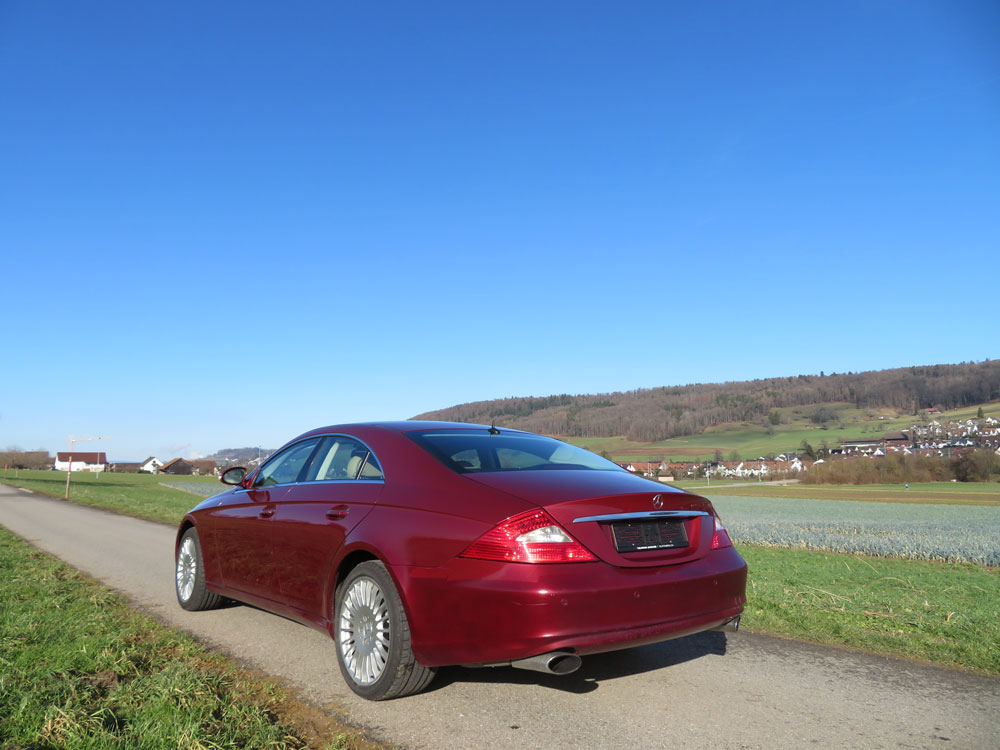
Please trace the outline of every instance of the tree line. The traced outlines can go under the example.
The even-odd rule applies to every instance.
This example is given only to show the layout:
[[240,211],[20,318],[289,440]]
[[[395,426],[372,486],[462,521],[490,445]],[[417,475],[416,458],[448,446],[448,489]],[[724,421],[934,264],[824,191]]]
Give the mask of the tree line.
[[975,449],[950,459],[931,456],[909,455],[890,455],[874,460],[859,458],[836,460],[814,465],[800,477],[802,482],[808,484],[896,484],[955,480],[963,482],[990,482],[1000,475],[1000,458],[991,449]]
[[48,469],[52,468],[54,460],[52,456],[46,451],[42,450],[36,451],[23,451],[15,448],[0,452],[0,467],[8,467],[12,469]]

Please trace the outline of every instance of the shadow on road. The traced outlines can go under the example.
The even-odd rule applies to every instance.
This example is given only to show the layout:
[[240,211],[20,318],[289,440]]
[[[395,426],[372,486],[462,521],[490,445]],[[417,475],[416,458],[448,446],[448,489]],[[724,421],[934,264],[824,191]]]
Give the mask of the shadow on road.
[[468,668],[452,667],[441,669],[429,688],[430,693],[454,683],[535,684],[567,692],[582,694],[597,690],[601,682],[666,668],[702,657],[726,654],[727,636],[722,632],[709,631],[678,639],[636,648],[585,656],[581,668],[571,675],[559,676],[505,667]]

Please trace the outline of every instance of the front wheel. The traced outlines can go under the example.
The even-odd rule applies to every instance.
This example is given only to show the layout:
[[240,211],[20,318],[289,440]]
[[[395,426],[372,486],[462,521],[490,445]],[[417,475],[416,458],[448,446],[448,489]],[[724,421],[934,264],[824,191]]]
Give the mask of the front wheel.
[[436,670],[418,664],[412,652],[409,627],[399,595],[384,565],[377,561],[367,561],[356,566],[338,587],[335,602],[334,632],[339,666],[346,682],[353,692],[369,700],[383,700],[414,694],[426,688],[433,678]]
[[224,598],[206,588],[203,558],[197,531],[192,527],[187,530],[182,537],[178,549],[176,563],[176,583],[175,588],[178,601],[181,607],[190,611],[206,610],[219,607]]

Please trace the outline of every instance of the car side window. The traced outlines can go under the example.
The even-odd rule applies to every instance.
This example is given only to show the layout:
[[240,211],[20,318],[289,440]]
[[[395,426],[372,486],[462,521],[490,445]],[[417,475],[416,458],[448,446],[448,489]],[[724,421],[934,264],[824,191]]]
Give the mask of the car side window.
[[255,487],[264,487],[272,485],[296,482],[300,473],[319,442],[321,438],[313,438],[296,444],[275,456],[263,466],[254,484]]
[[471,448],[455,453],[449,457],[452,462],[462,470],[479,470],[483,467],[478,449]]
[[515,449],[507,448],[501,448],[496,451],[499,468],[503,470],[514,469],[526,469],[533,468],[546,463],[545,459],[535,454]]
[[383,480],[384,476],[381,468],[374,454],[369,451],[367,461],[362,465],[358,480]]
[[359,441],[343,436],[328,436],[314,461],[307,477],[307,481],[379,480],[383,479],[382,470],[374,455]]

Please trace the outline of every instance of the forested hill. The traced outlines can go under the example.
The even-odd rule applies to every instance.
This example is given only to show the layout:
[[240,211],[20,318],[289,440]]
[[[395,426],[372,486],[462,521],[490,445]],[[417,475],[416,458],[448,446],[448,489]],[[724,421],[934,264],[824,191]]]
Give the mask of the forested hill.
[[806,375],[740,382],[675,386],[591,395],[558,395],[543,397],[517,397],[463,404],[419,415],[414,418],[500,425],[567,437],[603,437],[624,436],[633,441],[646,442],[699,433],[709,426],[730,422],[754,422],[766,424],[775,408],[845,402],[863,409],[889,408],[902,411],[930,408],[951,409],[1000,399],[1000,360],[977,363],[923,366],[857,373]]
[[222,465],[240,465],[244,466],[255,465],[259,458],[265,458],[273,452],[273,449],[264,449],[257,447],[247,447],[243,448],[229,448],[220,450],[213,454],[204,458],[211,459]]

